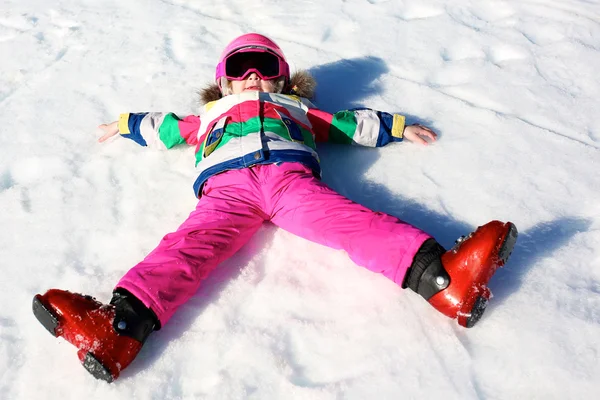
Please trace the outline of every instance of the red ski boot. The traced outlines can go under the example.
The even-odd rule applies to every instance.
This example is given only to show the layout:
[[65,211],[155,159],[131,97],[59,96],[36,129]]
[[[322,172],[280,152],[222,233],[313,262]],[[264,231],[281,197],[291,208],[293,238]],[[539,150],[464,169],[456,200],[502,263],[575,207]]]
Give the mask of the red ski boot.
[[104,305],[91,297],[52,288],[43,295],[35,295],[33,301],[33,313],[43,326],[56,337],[62,337],[78,349],[78,356],[83,365],[94,377],[110,382],[118,378],[120,372],[130,364],[139,352],[145,340],[158,323],[155,314],[143,305],[141,301],[122,289],[117,289],[109,305]]
[[403,287],[409,287],[424,297],[436,309],[450,318],[457,318],[460,325],[470,328],[480,319],[491,296],[491,292],[486,285],[497,269],[505,264],[513,249],[518,235],[515,225],[509,222],[492,221],[476,230],[467,237],[460,238],[454,248],[446,252],[434,239],[427,240],[419,250],[407,274]]

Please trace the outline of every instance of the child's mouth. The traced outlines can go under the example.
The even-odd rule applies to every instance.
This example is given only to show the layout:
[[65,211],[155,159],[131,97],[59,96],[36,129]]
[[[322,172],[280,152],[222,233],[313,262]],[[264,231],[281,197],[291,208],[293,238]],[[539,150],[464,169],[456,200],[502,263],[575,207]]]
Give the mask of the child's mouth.
[[245,88],[245,91],[256,91],[261,89],[257,86],[253,86]]

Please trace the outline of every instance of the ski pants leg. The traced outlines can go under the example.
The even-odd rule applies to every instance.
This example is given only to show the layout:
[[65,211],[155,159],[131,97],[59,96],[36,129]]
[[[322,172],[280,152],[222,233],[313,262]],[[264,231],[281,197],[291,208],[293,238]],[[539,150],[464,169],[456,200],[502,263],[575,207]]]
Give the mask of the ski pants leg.
[[400,285],[416,253],[423,242],[432,236],[392,215],[373,211],[342,196],[314,177],[309,168],[297,163],[289,163],[279,166],[279,174],[293,176],[281,182],[280,186],[271,194],[273,214],[270,220],[278,226],[303,238],[337,249],[344,249],[355,263],[372,271],[383,275]]
[[169,320],[177,308],[195,294],[200,284],[217,265],[231,256],[243,246],[261,226],[265,219],[265,214],[257,207],[260,189],[251,178],[251,169],[229,171],[210,178],[204,186],[202,195],[195,210],[175,232],[166,235],[155,249],[141,262],[135,266],[117,283],[116,287],[126,289],[154,311],[162,325]]

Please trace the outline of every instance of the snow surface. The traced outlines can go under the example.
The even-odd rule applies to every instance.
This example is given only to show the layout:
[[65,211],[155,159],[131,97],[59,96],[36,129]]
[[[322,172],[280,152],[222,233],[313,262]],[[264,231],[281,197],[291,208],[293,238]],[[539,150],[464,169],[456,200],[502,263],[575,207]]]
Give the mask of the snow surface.
[[[181,0],[0,0],[0,252],[2,271],[0,294],[0,399],[592,399],[600,392],[600,78],[600,2],[596,0],[456,0],[345,0],[203,1]],[[96,126],[128,111],[172,111],[186,115],[197,111],[197,90],[212,79],[217,56],[229,39],[252,30],[272,36],[285,50],[293,69],[307,68],[319,81],[317,104],[329,111],[364,106],[407,115],[410,122],[422,122],[440,132],[440,140],[428,148],[401,142],[378,150],[330,145],[320,149],[327,184],[360,203],[398,216],[432,233],[444,246],[491,219],[512,220],[521,231],[510,263],[489,282],[495,296],[479,325],[467,331],[435,311],[421,298],[353,264],[344,253],[321,247],[267,224],[236,256],[224,263],[164,328],[152,335],[134,363],[111,385],[96,380],[79,365],[73,346],[48,334],[31,314],[31,297],[52,287],[80,291],[107,302],[117,280],[185,219],[195,205],[193,148],[154,153],[121,138],[100,145]]]

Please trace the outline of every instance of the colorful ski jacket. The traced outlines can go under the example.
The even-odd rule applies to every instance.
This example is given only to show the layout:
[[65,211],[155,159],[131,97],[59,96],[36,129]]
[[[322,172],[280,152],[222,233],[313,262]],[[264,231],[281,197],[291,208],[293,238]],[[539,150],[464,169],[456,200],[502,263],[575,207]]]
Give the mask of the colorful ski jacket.
[[299,162],[311,168],[316,177],[320,177],[321,173],[315,142],[344,143],[375,147],[383,146],[391,142],[401,141],[405,123],[405,117],[364,108],[343,111],[332,114],[317,109],[309,100],[297,96],[251,91],[236,95],[230,95],[205,105],[202,116],[192,115],[182,118],[173,113],[151,112],[122,114],[119,119],[119,133],[141,145],[168,149],[183,143],[196,146],[196,165],[199,175],[194,184],[195,195],[200,197],[203,184],[212,176],[227,170],[244,168],[259,164],[290,162]]

